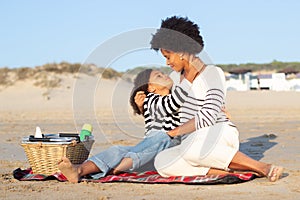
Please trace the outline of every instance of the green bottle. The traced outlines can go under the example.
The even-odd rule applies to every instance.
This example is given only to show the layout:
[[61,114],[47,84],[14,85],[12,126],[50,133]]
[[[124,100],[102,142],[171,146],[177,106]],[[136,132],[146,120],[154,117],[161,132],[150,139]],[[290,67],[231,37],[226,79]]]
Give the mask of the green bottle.
[[86,140],[87,135],[88,136],[91,136],[92,130],[93,129],[91,124],[84,124],[80,132],[80,141],[82,141]]

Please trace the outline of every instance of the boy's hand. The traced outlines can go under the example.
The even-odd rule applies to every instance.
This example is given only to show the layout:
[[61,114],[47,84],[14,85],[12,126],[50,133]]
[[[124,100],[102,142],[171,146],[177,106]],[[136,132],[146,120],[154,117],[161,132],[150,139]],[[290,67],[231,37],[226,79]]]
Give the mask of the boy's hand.
[[142,91],[138,91],[135,96],[134,98],[135,102],[139,109],[142,114],[143,112],[143,107],[144,101],[146,97],[145,93]]

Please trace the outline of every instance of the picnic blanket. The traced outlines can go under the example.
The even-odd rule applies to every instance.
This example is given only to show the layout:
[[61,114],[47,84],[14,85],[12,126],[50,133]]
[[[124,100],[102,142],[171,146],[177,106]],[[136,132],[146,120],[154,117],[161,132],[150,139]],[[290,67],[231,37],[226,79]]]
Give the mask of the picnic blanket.
[[[245,182],[254,179],[257,175],[250,173],[243,174],[237,173],[222,175],[217,175],[195,176],[181,176],[163,177],[159,175],[156,171],[147,171],[142,173],[123,173],[119,175],[109,175],[105,177],[99,179],[85,178],[81,179],[81,181],[93,182],[105,183],[110,182],[121,182],[142,183],[146,184],[151,183],[163,183],[167,184],[171,183],[192,184],[232,184]],[[14,169],[13,174],[14,178],[21,181],[40,181],[51,180],[55,179],[59,181],[67,181],[66,177],[62,173],[58,172],[48,176],[41,174],[33,174],[31,168],[23,170],[19,168],[15,170]]]

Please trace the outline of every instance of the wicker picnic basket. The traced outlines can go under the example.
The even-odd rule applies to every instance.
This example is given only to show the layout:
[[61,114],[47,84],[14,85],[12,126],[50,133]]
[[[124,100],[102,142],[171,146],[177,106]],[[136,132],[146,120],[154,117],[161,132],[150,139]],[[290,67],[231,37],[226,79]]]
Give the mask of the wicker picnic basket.
[[58,166],[58,162],[60,161],[62,157],[68,157],[73,164],[80,164],[84,162],[88,157],[92,146],[95,140],[91,139],[86,141],[80,142],[74,141],[67,143],[57,143],[31,142],[21,143],[22,148],[23,147],[30,165],[34,174],[38,174],[51,175],[56,172],[59,172]]

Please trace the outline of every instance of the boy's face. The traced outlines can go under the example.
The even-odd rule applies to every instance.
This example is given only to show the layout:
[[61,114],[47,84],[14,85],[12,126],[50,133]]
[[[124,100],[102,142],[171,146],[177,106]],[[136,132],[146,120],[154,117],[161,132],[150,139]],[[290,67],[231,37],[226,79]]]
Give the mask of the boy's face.
[[168,89],[170,90],[173,84],[173,82],[171,78],[167,75],[157,70],[153,70],[150,75],[149,81],[149,85],[156,88],[156,90]]

